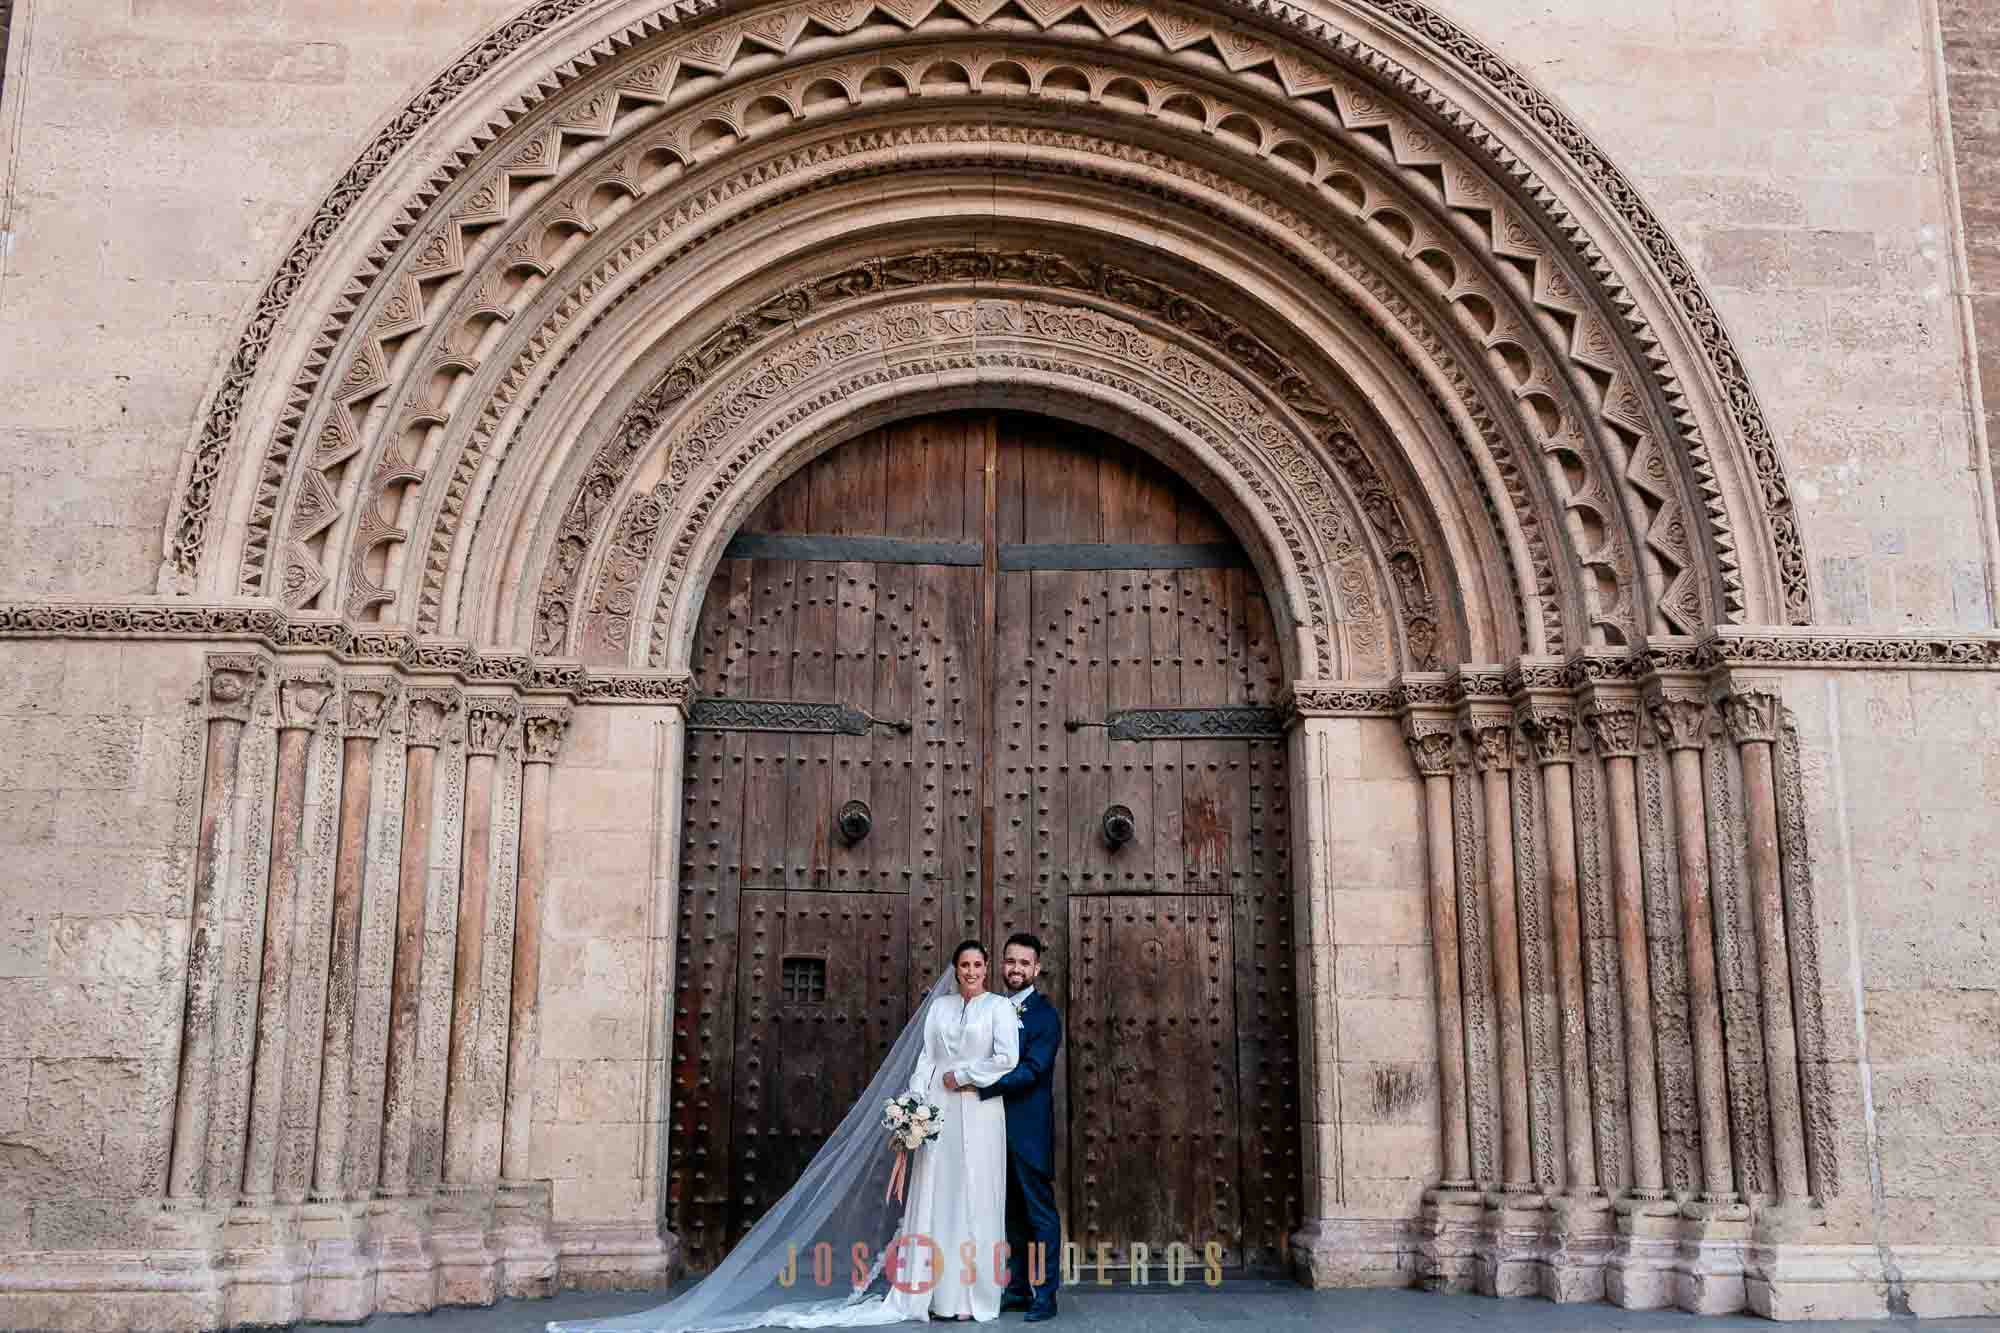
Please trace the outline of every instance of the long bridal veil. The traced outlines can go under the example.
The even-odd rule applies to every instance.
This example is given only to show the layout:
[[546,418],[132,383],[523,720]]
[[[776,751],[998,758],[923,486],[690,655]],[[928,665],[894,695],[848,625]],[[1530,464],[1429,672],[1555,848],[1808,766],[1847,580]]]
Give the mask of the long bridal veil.
[[[883,1263],[902,1221],[904,1202],[886,1196],[895,1156],[879,1123],[885,1099],[905,1092],[924,1048],[926,1018],[931,1004],[955,991],[953,974],[948,971],[935,980],[868,1085],[795,1184],[780,1198],[704,1280],[669,1303],[625,1316],[547,1324],[549,1333],[724,1333],[769,1326],[807,1327],[890,1322],[903,1317],[883,1305],[890,1275]],[[830,1248],[833,1282],[822,1287],[814,1278],[815,1252],[823,1244]],[[868,1266],[866,1280],[855,1282],[857,1253]]]

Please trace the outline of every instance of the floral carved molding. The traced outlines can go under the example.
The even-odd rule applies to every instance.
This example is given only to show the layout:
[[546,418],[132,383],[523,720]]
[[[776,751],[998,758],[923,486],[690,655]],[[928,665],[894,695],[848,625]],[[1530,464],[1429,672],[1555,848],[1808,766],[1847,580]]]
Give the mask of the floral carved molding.
[[[642,190],[640,163],[605,148],[629,140],[633,121],[668,115],[678,69],[729,78],[739,56],[768,52],[787,60],[802,34],[849,35],[876,16],[916,31],[941,10],[934,4],[878,11],[865,4],[784,8],[686,4],[631,24],[501,100],[477,137],[446,153],[350,273],[329,279],[314,272],[330,254],[363,254],[341,227],[380,184],[385,168],[504,62],[582,20],[583,0],[535,4],[472,48],[395,116],[339,181],[289,250],[259,301],[199,428],[168,540],[164,582],[191,588],[209,550],[216,496],[255,381],[289,310],[316,283],[333,282],[346,292],[294,363],[267,370],[291,380],[259,474],[238,587],[310,606],[340,569],[314,563],[306,544],[337,528],[348,551],[343,610],[364,619],[395,591],[375,584],[367,552],[404,539],[380,498],[396,486],[459,485],[452,459],[412,460],[378,442],[361,455],[354,410],[390,386],[394,346],[437,323],[416,363],[434,369],[477,361],[465,334],[520,313],[466,258],[480,230],[514,222],[517,201],[544,223],[592,232],[591,197]],[[1451,103],[1415,71],[1295,8],[1266,0],[1225,0],[1210,7],[1067,5],[1036,13],[1042,26],[1092,27],[1106,45],[1141,34],[1158,48],[1149,115],[1172,110],[1167,87],[1191,50],[1210,66],[1209,84],[1261,89],[1245,111],[1253,156],[1287,162],[1321,202],[1354,184],[1310,137],[1275,121],[1289,98],[1293,117],[1373,137],[1377,172],[1428,172],[1485,195],[1477,208],[1497,253],[1538,273],[1530,301],[1570,312],[1572,380],[1597,384],[1605,418],[1642,445],[1606,488],[1659,483],[1679,498],[1648,490],[1647,560],[1711,569],[1718,606],[1702,607],[1695,584],[1675,576],[1660,607],[1671,627],[1742,619],[1746,592],[1732,552],[1754,538],[1736,532],[1680,374],[1698,375],[1748,462],[1787,621],[1810,620],[1805,564],[1781,467],[1739,359],[1686,261],[1625,180],[1578,127],[1485,46],[1420,4],[1351,0],[1355,9],[1395,28],[1410,51],[1472,81],[1517,119],[1512,128],[1566,163],[1598,206],[1638,238],[1617,257],[1667,296],[1707,364],[1676,366],[1625,292],[1623,274],[1553,191],[1485,125]],[[346,452],[362,473],[338,489],[292,456],[307,438],[315,465]],[[1554,381],[1540,385],[1563,430],[1577,428],[1574,397]],[[529,271],[544,262],[526,225],[500,243]],[[385,416],[417,425],[445,407],[412,394]],[[1347,212],[1370,226],[1397,226],[1365,187]],[[1455,333],[1493,350],[1508,341],[1498,324]],[[1234,116],[1203,125],[1204,141],[1230,145]],[[753,135],[758,108],[746,99],[728,133]],[[953,4],[977,28],[994,14],[986,4]],[[1450,253],[1410,234],[1405,254]],[[1550,486],[1537,459],[1532,487]],[[1653,459],[1679,460],[1657,473]]]
[[[1408,526],[1373,471],[1349,457],[1358,453],[1338,412],[1273,357],[1266,385],[1276,407],[1198,350],[1087,306],[1016,299],[938,298],[821,322],[800,321],[794,334],[699,397],[700,359],[679,363],[627,416],[574,488],[538,598],[534,639],[538,651],[562,651],[571,631],[585,555],[630,467],[654,447],[664,450],[664,476],[649,492],[624,503],[588,600],[581,654],[591,659],[625,650],[646,572],[667,533],[668,571],[659,594],[649,666],[665,665],[661,633],[672,617],[671,594],[685,574],[683,552],[725,505],[733,479],[782,438],[804,432],[859,390],[906,377],[910,359],[958,352],[962,370],[991,377],[1008,371],[1078,379],[1199,439],[1219,457],[1242,495],[1260,503],[1278,538],[1276,555],[1305,601],[1292,612],[1315,633],[1321,673],[1333,667],[1331,611],[1336,587],[1354,654],[1372,675],[1389,670],[1382,618],[1386,608],[1399,608],[1404,655],[1427,666],[1438,649],[1437,600]],[[955,259],[987,269],[1014,261],[1067,269],[1082,284],[1086,274],[1055,255],[1005,255],[965,251],[922,256],[921,271]],[[1183,319],[1205,321],[1210,313],[1128,275],[1112,279],[1179,307]],[[885,264],[833,274],[828,286],[879,285]],[[668,394],[689,396],[686,407],[656,446]],[[1345,489],[1326,472],[1328,456],[1350,464]],[[706,469],[713,476],[686,509],[676,509]],[[829,380],[849,363],[872,367],[857,376]],[[1234,326],[1217,316],[1208,331],[1218,336]],[[801,296],[783,306],[808,311],[814,302]],[[777,414],[778,424],[753,429],[760,415]]]
[[[344,665],[385,667],[414,675],[451,677],[464,684],[512,684],[529,693],[567,696],[576,700],[687,703],[693,684],[684,673],[595,671],[578,662],[519,654],[483,654],[464,642],[427,639],[336,619],[293,615],[273,606],[211,605],[164,600],[121,603],[38,601],[0,602],[0,639],[87,639],[146,642],[232,642],[328,655]],[[2000,671],[2000,634],[1877,634],[1815,630],[1725,628],[1694,639],[1642,644],[1628,652],[1575,653],[1558,667],[1568,688],[1583,692],[1608,682],[1634,682],[1663,670],[1708,673],[1733,669]],[[1450,707],[1470,701],[1507,698],[1505,669],[1498,667],[1461,667],[1451,673],[1407,673],[1391,684],[1301,680],[1288,689],[1283,707],[1294,714],[1393,715],[1418,707]],[[255,688],[246,682],[269,670],[264,658],[238,654],[227,659],[232,679],[208,696],[219,709],[242,706]]]

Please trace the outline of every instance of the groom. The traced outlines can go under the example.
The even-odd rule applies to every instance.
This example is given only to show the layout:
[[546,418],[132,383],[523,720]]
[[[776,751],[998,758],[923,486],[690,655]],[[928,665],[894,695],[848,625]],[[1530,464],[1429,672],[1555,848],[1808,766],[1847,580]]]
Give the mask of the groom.
[[[1025,1321],[1036,1322],[1054,1318],[1061,1268],[1060,1220],[1053,1187],[1054,1143],[1053,1075],[1063,1036],[1060,1013],[1033,987],[1041,968],[1042,941],[1030,933],[1011,935],[1003,951],[1002,972],[1021,1020],[1020,1056],[1014,1069],[978,1093],[982,1098],[1005,1097],[1008,1147],[1007,1229],[1010,1279],[999,1306],[1002,1311],[1025,1310]],[[1041,1247],[1032,1267],[1042,1281],[1031,1287],[1031,1246]]]

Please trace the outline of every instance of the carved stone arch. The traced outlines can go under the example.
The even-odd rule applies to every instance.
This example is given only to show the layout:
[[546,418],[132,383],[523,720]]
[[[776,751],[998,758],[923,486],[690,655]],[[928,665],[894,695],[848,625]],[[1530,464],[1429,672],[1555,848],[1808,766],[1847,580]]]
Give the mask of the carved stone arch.
[[[732,363],[668,413],[642,405],[635,414],[644,430],[617,472],[616,491],[593,495],[589,525],[545,524],[523,569],[576,574],[562,601],[581,609],[549,617],[548,598],[523,598],[488,627],[494,637],[521,638],[532,614],[538,640],[556,626],[565,647],[586,658],[662,667],[672,654],[645,629],[661,583],[683,585],[693,541],[727,536],[728,521],[811,455],[883,420],[944,408],[1017,406],[1102,427],[1170,460],[1236,530],[1305,641],[1287,635],[1288,662],[1299,674],[1323,675],[1356,658],[1369,664],[1359,674],[1380,678],[1407,659],[1406,639],[1414,632],[1425,655],[1458,651],[1462,613],[1451,570],[1432,575],[1437,592],[1414,606],[1396,585],[1380,535],[1371,531],[1353,487],[1303,421],[1268,390],[1196,346],[1069,294],[940,284],[834,311]],[[985,328],[910,335],[886,350],[877,329],[921,307],[942,319],[988,320]],[[591,489],[573,458],[560,493],[566,515]],[[554,554],[569,531],[584,536],[578,559]],[[1336,448],[1352,446],[1350,428],[1341,423]],[[1356,600],[1364,611],[1343,617],[1342,604]],[[1341,653],[1341,634],[1362,634]],[[630,429],[635,413],[627,408],[619,429]]]
[[[1352,321],[1363,331],[1352,360],[1378,356],[1378,342],[1419,387],[1446,432],[1460,435],[1458,448],[1469,462],[1447,486],[1434,479],[1417,489],[1436,497],[1457,488],[1483,496],[1489,518],[1517,548],[1507,568],[1535,590],[1525,618],[1518,616],[1525,647],[1552,651],[1564,647],[1554,578],[1563,565],[1540,536],[1518,465],[1509,461],[1526,451],[1502,438],[1487,399],[1445,349],[1442,335],[1416,317],[1412,303],[1362,263],[1336,248],[1332,254],[1359,283],[1352,292],[1328,291],[1323,297],[1333,314]],[[607,284],[653,252],[661,237],[674,229],[663,223],[623,232],[608,229],[601,248],[609,256],[548,311],[540,330],[519,342],[520,355],[497,385],[495,399],[480,415],[443,502],[456,503],[472,477],[462,460],[507,449],[508,434],[520,435],[525,412],[534,412],[549,384],[547,377],[516,394],[539,363],[567,364],[586,335],[593,338],[607,311],[628,309],[640,285],[658,280],[667,272],[665,258],[631,284],[615,289]],[[448,552],[447,511],[411,526],[414,537],[431,545],[421,587],[405,588],[419,606],[418,630],[436,632],[436,606],[466,563],[463,543],[454,557]],[[766,179],[774,168],[752,163],[730,177],[732,185]],[[899,176],[912,164],[902,140],[891,140],[880,150],[897,161]],[[1352,336],[1335,321],[1305,342],[1311,345]],[[953,141],[946,132],[924,129],[916,141],[948,149]],[[529,404],[494,436],[502,411],[519,397]],[[696,240],[673,249],[669,258],[689,267]],[[743,211],[770,214],[769,202],[731,199]],[[796,238],[767,231],[763,241],[774,247],[796,245]],[[1397,448],[1377,451],[1378,466],[1394,467]],[[808,210],[803,193],[784,196],[787,209]],[[719,202],[700,211],[710,222],[725,210]],[[560,437],[566,433],[543,420],[534,429]],[[992,135],[979,132],[986,151],[999,151]],[[843,157],[860,151],[845,139],[838,144]],[[567,337],[559,353],[549,349],[559,333]],[[1461,568],[1479,564],[1459,554]],[[1491,487],[1484,471],[1498,467]],[[858,136],[864,150],[875,135]]]
[[[1739,361],[1690,271],[1632,189],[1570,120],[1476,40],[1414,2],[1347,0],[1328,20],[1264,0],[1221,0],[1212,6],[1110,19],[1087,6],[1044,16],[1046,28],[1069,14],[1106,31],[1146,30],[1170,54],[1209,41],[1216,78],[1258,81],[1373,134],[1385,159],[1433,177],[1445,197],[1477,195],[1496,250],[1535,275],[1535,301],[1564,307],[1574,353],[1623,361],[1603,382],[1605,412],[1641,441],[1620,487],[1664,477],[1702,512],[1696,522],[1640,513],[1648,543],[1678,545],[1701,578],[1657,589],[1663,604],[1721,620],[1806,618],[1810,597],[1782,473]],[[298,531],[318,539],[330,489],[296,473],[299,431],[323,419],[320,442],[336,454],[344,447],[342,415],[382,390],[395,367],[345,331],[364,312],[372,333],[421,322],[431,296],[448,290],[462,329],[507,321],[497,292],[468,282],[427,292],[426,275],[462,273],[480,260],[478,228],[505,215],[515,183],[562,176],[565,164],[590,168],[589,196],[628,197],[637,190],[625,165],[592,157],[626,107],[671,100],[677,68],[720,76],[743,51],[786,52],[812,22],[828,33],[852,29],[862,17],[724,5],[698,19],[672,18],[635,3],[600,6],[537,4],[450,69],[378,137],[299,239],[263,299],[195,442],[169,539],[164,584],[235,583],[220,561],[205,562],[232,437],[245,417],[279,422],[265,463],[239,468],[229,508],[239,515],[245,591],[288,589],[295,604],[310,603],[325,572],[286,564],[294,547],[276,528],[280,500]],[[1201,126],[1301,175],[1327,170],[1318,151],[1274,157],[1282,131],[1270,120],[1210,108]],[[401,494],[386,509],[369,490],[347,524],[347,559],[396,542],[411,506]],[[386,163],[406,148],[441,165],[413,195],[392,196]],[[434,480],[385,454],[363,480],[399,490]],[[579,235],[592,231],[587,196],[568,192],[546,216]],[[422,415],[448,407],[416,399],[388,410]],[[440,348],[442,365],[476,356],[464,343]],[[1407,247],[1418,261],[1429,251],[1409,218]],[[346,599],[365,612],[372,594],[363,579]],[[550,258],[527,247],[516,257],[528,271]],[[283,351],[261,379],[273,337],[283,332]],[[756,138],[749,119],[721,121]],[[1257,126],[1244,136],[1220,133],[1237,123]],[[1112,96],[1112,81],[1099,81],[1090,96]],[[376,273],[395,275],[376,293]],[[902,19],[917,28],[929,10]]]
[[[1272,546],[1272,525],[1219,485],[1216,465],[1191,431],[1179,436],[1158,417],[1141,416],[1142,404],[1083,374],[1066,386],[1054,362],[1039,371],[1018,364],[981,377],[979,367],[931,373],[942,382],[912,389],[880,371],[860,372],[808,401],[818,412],[784,414],[754,441],[767,444],[733,476],[718,475],[672,516],[681,519],[670,540],[656,543],[631,639],[638,664],[654,670],[686,671],[706,582],[740,520],[771,490],[811,459],[872,428],[914,415],[946,410],[1022,410],[1105,431],[1175,465],[1179,475],[1216,508],[1243,544],[1271,600],[1290,680],[1321,673],[1344,679],[1356,662],[1355,632],[1401,640],[1400,628],[1384,624],[1379,609],[1365,618],[1344,614],[1354,599],[1343,594],[1337,568],[1303,568]],[[1320,627],[1299,621],[1299,604],[1325,604],[1329,620]],[[1371,567],[1361,576],[1366,592],[1379,599],[1386,591]],[[1376,661],[1386,662],[1391,644],[1380,642]],[[1353,679],[1372,675],[1364,660]]]
[[[588,579],[602,576],[607,531],[636,461],[655,437],[669,433],[692,402],[805,319],[841,310],[888,285],[905,294],[953,286],[972,296],[1015,290],[1028,299],[1084,302],[1151,327],[1160,338],[1215,357],[1235,376],[1298,417],[1297,434],[1313,443],[1385,573],[1402,563],[1417,574],[1402,623],[1423,642],[1414,658],[1397,653],[1398,666],[1471,652],[1501,654],[1491,626],[1513,621],[1512,594],[1498,575],[1504,550],[1464,513],[1440,525],[1432,500],[1470,486],[1446,459],[1408,472],[1398,467],[1437,453],[1442,429],[1415,412],[1384,419],[1399,393],[1391,376],[1350,384],[1343,372],[1367,370],[1364,357],[1324,359],[1312,344],[1345,336],[1317,323],[1293,329],[1278,314],[1254,319],[1266,298],[1235,270],[1207,275],[1207,286],[1156,256],[1147,275],[1120,264],[1148,260],[1068,227],[1055,227],[1024,248],[999,236],[984,246],[852,244],[837,254],[754,251],[762,282],[703,267],[640,298],[628,291],[601,334],[580,352],[524,430],[571,450],[561,460],[520,460],[525,477],[482,525],[480,554],[460,559],[485,572],[456,631],[483,640],[530,642],[539,652],[563,652]],[[628,351],[656,327],[675,331],[636,358]],[[949,219],[914,226],[919,235],[950,237]],[[1295,483],[1280,480],[1274,493],[1296,507]],[[577,642],[585,657],[605,657],[605,645]],[[618,388],[585,390],[617,371]],[[1256,327],[1222,314],[1218,301]],[[978,264],[984,277],[955,269]],[[512,599],[538,598],[528,611]],[[563,604],[545,615],[552,596]]]

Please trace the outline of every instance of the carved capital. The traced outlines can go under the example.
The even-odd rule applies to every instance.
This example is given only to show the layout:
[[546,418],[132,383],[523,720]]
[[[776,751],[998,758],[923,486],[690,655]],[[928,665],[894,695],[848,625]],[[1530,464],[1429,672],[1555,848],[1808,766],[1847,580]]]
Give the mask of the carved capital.
[[1639,730],[1639,711],[1636,701],[1617,701],[1593,700],[1583,713],[1583,721],[1590,733],[1593,745],[1601,756],[1608,757],[1635,758],[1638,752]]
[[523,762],[528,763],[555,764],[571,716],[571,710],[565,705],[538,705],[530,705],[523,713]]
[[1774,684],[1763,682],[1732,682],[1730,692],[1721,696],[1718,701],[1723,721],[1731,740],[1739,745],[1755,742],[1776,743],[1782,715],[1782,703]]
[[1474,765],[1482,772],[1511,770],[1514,762],[1514,727],[1511,709],[1488,707],[1476,707],[1459,716],[1459,728],[1465,735]]
[[349,679],[346,685],[344,731],[346,736],[375,739],[381,736],[389,712],[401,688],[394,678],[386,676],[363,676]]
[[1709,716],[1709,706],[1705,691],[1694,685],[1673,684],[1653,686],[1644,699],[1647,713],[1663,744],[1670,750],[1697,749],[1704,747]]
[[1448,717],[1420,716],[1405,716],[1403,720],[1405,739],[1418,770],[1424,776],[1446,776],[1452,773],[1457,758],[1456,729],[1453,720]]
[[1573,761],[1574,715],[1566,702],[1536,701],[1523,706],[1516,717],[1523,733],[1533,748],[1537,760],[1541,765],[1566,764]]
[[450,719],[462,708],[462,696],[457,689],[449,687],[421,687],[408,691],[406,742],[411,748],[438,748],[446,741]]
[[510,697],[475,696],[467,699],[468,751],[474,755],[495,755],[506,741],[519,711],[519,703]]
[[280,730],[307,730],[316,726],[326,705],[333,697],[337,688],[335,677],[330,669],[320,668],[309,671],[287,673],[281,677],[278,689],[278,725]]
[[256,694],[269,668],[267,660],[255,654],[209,654],[206,660],[204,675],[204,712],[210,720],[223,719],[244,722],[249,720]]

